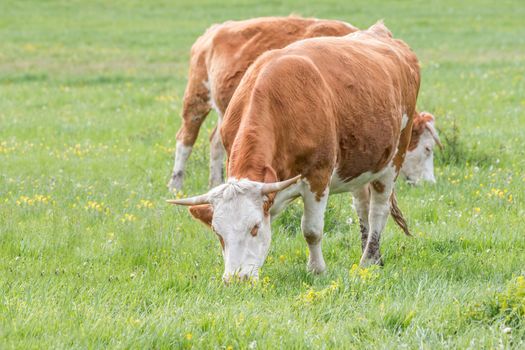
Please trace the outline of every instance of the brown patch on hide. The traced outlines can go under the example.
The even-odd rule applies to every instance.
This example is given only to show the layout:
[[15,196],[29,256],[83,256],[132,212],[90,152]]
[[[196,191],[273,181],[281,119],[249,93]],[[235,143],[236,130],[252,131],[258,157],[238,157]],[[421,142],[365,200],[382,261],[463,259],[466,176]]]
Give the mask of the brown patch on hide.
[[383,193],[385,188],[385,185],[379,181],[376,180],[371,183],[375,191],[379,193]]

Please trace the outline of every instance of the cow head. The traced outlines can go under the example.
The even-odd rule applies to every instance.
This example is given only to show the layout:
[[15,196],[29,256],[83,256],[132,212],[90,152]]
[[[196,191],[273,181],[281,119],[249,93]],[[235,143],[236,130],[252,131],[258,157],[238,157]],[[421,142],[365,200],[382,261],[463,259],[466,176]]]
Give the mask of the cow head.
[[411,141],[409,145],[407,153],[401,169],[401,174],[406,178],[409,183],[416,184],[422,181],[427,181],[435,184],[433,156],[433,149],[436,144],[441,148],[443,147],[441,143],[437,132],[434,125],[435,119],[433,115],[427,112],[416,113],[414,118]]
[[194,197],[167,201],[167,203],[190,206],[190,213],[197,219],[208,225],[218,237],[222,247],[225,266],[223,278],[225,282],[230,281],[232,277],[236,276],[241,279],[258,278],[258,271],[264,262],[269,250],[271,239],[271,223],[268,211],[268,197],[295,183],[301,177],[299,176],[285,181],[270,183],[257,182],[246,179],[239,180],[231,179],[226,183],[215,187],[206,194]]

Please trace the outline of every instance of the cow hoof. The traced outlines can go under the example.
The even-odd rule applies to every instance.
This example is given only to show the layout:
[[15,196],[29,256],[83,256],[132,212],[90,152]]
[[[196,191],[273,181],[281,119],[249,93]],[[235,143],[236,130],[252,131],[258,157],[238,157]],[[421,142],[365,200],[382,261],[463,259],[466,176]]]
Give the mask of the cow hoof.
[[308,271],[314,274],[323,274],[326,270],[326,266],[324,262],[322,263],[308,263],[307,268]]
[[359,265],[361,266],[359,267],[366,268],[375,265],[383,266],[384,265],[382,259],[383,258],[379,255],[380,256],[368,257],[362,257]]

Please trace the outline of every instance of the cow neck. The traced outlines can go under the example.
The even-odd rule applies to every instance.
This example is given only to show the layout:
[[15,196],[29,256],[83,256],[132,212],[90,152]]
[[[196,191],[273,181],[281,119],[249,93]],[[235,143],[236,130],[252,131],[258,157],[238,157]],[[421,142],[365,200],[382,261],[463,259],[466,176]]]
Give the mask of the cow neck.
[[273,152],[275,135],[267,126],[256,123],[249,123],[249,127],[241,127],[233,145],[228,166],[228,176],[239,179],[246,178],[253,181],[266,182],[272,182],[277,180],[274,171],[268,174],[268,168],[272,169],[274,158]]

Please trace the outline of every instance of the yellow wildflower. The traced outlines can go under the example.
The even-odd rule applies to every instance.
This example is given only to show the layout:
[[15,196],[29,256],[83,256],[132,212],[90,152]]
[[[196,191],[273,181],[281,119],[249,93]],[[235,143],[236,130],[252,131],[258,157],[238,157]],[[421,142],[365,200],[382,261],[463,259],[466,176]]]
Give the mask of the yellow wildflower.
[[310,305],[323,299],[331,295],[339,289],[340,285],[340,280],[336,281],[332,281],[329,286],[323,289],[316,291],[313,287],[309,287],[306,285],[308,288],[307,292],[300,294],[297,301],[303,304]]
[[132,214],[130,214],[126,213],[121,219],[122,222],[132,222],[137,220],[137,217]]
[[357,278],[364,282],[370,281],[373,280],[378,277],[377,271],[377,267],[373,266],[368,268],[362,268],[356,264],[353,264],[349,272],[350,276]]
[[17,206],[26,205],[31,206],[37,204],[47,204],[51,202],[51,198],[49,196],[36,194],[34,197],[30,197],[22,195],[16,202]]
[[146,208],[153,208],[154,205],[152,201],[148,200],[141,199],[139,203],[136,207],[139,209]]
[[102,213],[109,214],[110,210],[109,209],[104,203],[105,202],[100,202],[100,203],[96,201],[88,201],[85,207],[83,208],[88,211],[92,211]]
[[329,287],[329,288],[331,291],[335,291],[335,290],[339,289],[340,283],[339,285],[339,281],[334,281],[336,280],[332,281]]

